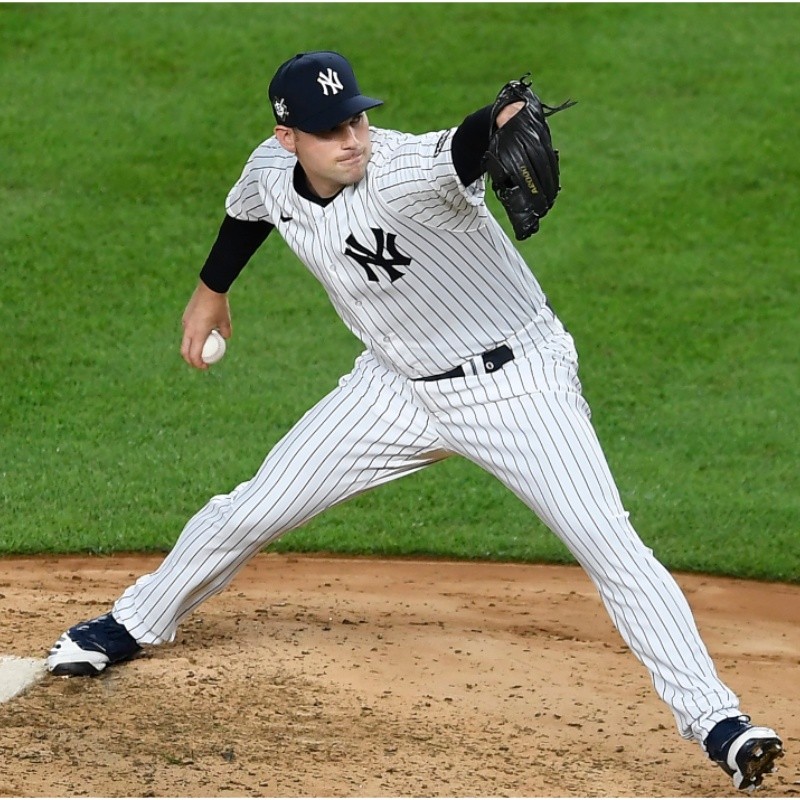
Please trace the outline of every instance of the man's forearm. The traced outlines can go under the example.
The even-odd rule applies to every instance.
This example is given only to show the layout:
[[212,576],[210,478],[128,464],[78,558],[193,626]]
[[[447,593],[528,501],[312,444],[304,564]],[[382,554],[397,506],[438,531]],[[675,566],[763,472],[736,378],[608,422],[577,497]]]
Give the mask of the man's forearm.
[[207,287],[218,293],[226,293],[245,266],[267,237],[274,227],[271,223],[264,221],[242,221],[226,215],[221,225],[215,242],[200,273],[200,278]]

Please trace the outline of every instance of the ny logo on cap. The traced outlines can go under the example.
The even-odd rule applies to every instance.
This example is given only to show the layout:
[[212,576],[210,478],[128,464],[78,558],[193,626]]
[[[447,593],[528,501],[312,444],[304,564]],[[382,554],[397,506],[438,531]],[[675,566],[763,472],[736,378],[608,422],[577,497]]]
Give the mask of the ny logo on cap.
[[329,67],[326,74],[320,71],[317,80],[324,92],[324,96],[328,96],[330,88],[332,94],[335,95],[344,88],[340,80],[336,71]]

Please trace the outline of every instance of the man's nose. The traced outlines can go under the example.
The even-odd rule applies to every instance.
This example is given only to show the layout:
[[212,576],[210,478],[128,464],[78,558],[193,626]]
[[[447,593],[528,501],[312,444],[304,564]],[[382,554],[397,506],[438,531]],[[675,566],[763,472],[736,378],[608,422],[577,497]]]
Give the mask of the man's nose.
[[345,129],[343,144],[345,146],[351,147],[358,144],[358,138],[355,131],[353,127],[348,125]]

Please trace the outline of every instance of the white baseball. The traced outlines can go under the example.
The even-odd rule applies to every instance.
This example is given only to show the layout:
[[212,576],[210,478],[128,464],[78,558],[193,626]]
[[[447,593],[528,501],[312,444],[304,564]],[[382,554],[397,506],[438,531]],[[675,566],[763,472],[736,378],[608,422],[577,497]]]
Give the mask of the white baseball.
[[226,351],[226,341],[217,330],[212,330],[204,344],[201,357],[204,362],[209,365],[216,363],[222,359]]

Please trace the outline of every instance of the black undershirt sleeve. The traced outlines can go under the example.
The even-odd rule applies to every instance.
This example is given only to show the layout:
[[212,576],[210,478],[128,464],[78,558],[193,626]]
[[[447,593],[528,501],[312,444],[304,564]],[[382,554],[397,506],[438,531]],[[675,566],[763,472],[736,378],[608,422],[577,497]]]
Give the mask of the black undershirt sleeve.
[[491,124],[491,104],[467,116],[455,131],[452,142],[451,149],[454,165],[458,176],[464,186],[468,186],[480,177],[484,171],[481,166],[481,162],[489,144]]
[[227,215],[220,226],[219,232],[201,271],[200,278],[207,287],[218,293],[226,293],[239,274],[273,229],[273,225],[266,221],[242,221]]

